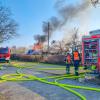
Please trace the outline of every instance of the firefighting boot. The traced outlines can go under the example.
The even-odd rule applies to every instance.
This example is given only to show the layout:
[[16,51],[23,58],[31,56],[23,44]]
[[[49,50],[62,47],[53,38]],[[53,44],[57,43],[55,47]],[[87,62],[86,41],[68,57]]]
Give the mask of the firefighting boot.
[[75,70],[75,75],[78,76],[79,75],[78,70]]
[[70,68],[66,68],[66,74],[70,74]]

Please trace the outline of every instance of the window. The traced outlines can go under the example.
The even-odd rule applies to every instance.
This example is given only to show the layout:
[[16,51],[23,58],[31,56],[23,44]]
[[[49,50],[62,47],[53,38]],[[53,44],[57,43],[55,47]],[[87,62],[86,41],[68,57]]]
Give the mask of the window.
[[4,54],[8,53],[8,48],[0,48],[0,54]]

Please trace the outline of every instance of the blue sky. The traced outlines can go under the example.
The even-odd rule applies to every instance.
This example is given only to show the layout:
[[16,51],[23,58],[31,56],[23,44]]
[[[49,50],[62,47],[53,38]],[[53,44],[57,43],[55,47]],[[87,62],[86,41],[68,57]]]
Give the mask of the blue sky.
[[[12,16],[16,21],[19,25],[19,29],[18,32],[20,35],[21,36],[17,37],[17,39],[15,38],[4,43],[1,45],[10,46],[14,46],[12,45],[21,46],[28,46],[34,44],[35,42],[33,38],[33,35],[37,34],[41,34],[43,33],[42,31],[42,27],[43,21],[47,21],[51,16],[55,16],[57,14],[55,9],[54,8],[54,4],[56,0],[0,0],[2,2],[2,6],[3,5],[10,8],[13,14],[13,16]],[[100,7],[96,7],[98,8],[93,8],[89,11],[90,15],[88,13],[87,16],[89,15],[90,17],[87,19],[89,20],[88,25],[85,24],[85,22],[80,24],[80,32],[84,33],[85,32],[90,30],[97,29],[99,28],[100,30]],[[52,37],[52,39],[56,39],[55,38],[59,40],[59,39],[63,38],[63,35],[59,36],[60,34],[60,32],[55,32],[55,33]],[[78,0],[67,0],[71,2],[69,3],[73,3]],[[72,24],[72,26],[76,25],[75,20]],[[82,25],[84,26],[81,26]]]
[[3,5],[7,7],[9,7],[13,14],[13,17],[19,25],[19,29],[18,32],[20,35],[21,36],[17,37],[17,39],[15,38],[4,43],[4,45],[8,45],[13,46],[13,45],[22,46],[26,46],[31,45],[35,42],[33,38],[33,35],[36,34],[40,34],[44,33],[42,31],[41,25],[42,26],[43,21],[47,21],[48,18],[55,14],[54,12],[53,3],[54,5],[54,0],[1,0],[2,4]]

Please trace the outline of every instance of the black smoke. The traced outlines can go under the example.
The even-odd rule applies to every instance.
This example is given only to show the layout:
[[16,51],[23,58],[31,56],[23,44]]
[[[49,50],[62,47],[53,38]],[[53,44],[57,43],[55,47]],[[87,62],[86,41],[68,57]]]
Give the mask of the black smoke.
[[[48,22],[44,23],[43,24],[43,31],[46,35],[48,32],[48,30],[49,28],[50,36],[57,30],[58,30],[67,24],[73,19],[79,17],[77,16],[81,16],[81,13],[85,11],[89,6],[90,4],[89,0],[79,0],[79,2],[74,3],[76,4],[71,4],[69,5],[66,0],[57,0],[57,1],[54,6],[58,14],[58,16],[53,16],[48,20],[46,21]],[[49,27],[48,29],[48,24],[45,24],[49,22]]]

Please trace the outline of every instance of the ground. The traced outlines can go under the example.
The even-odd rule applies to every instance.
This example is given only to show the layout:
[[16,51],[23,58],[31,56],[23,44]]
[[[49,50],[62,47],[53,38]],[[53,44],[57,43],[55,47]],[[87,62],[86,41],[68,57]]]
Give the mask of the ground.
[[[82,78],[75,79],[67,78],[69,77],[65,75],[66,71],[65,70],[65,66],[56,65],[48,64],[37,63],[21,62],[16,62],[14,61],[10,64],[2,63],[0,69],[1,69],[0,72],[1,79],[0,82],[0,100],[37,100],[100,100],[100,84],[96,84],[95,82],[83,81],[80,82],[80,79],[84,79]],[[96,91],[86,90],[73,88],[69,88],[69,89],[74,90],[81,94],[86,98],[84,99],[83,97],[83,99],[69,91],[62,86],[60,87],[61,84],[70,85],[91,87],[99,89]],[[24,73],[24,75],[33,75],[31,76],[23,76],[22,81],[20,77],[21,76],[17,76],[16,77],[16,72],[17,74]],[[42,79],[41,81],[41,78],[47,77],[50,76],[48,79],[44,80]],[[80,68],[80,72],[85,72],[81,69],[83,68]],[[73,73],[73,68],[71,68],[71,73]],[[15,74],[15,76],[12,77],[11,74]],[[56,83],[55,85],[56,80],[59,83]],[[50,78],[52,76],[55,78]],[[34,77],[32,76],[36,76],[36,78]],[[63,79],[60,78],[64,77],[63,78]],[[52,83],[53,83],[55,84],[51,84]],[[10,77],[9,75],[10,73]],[[66,88],[68,88],[67,86]]]

